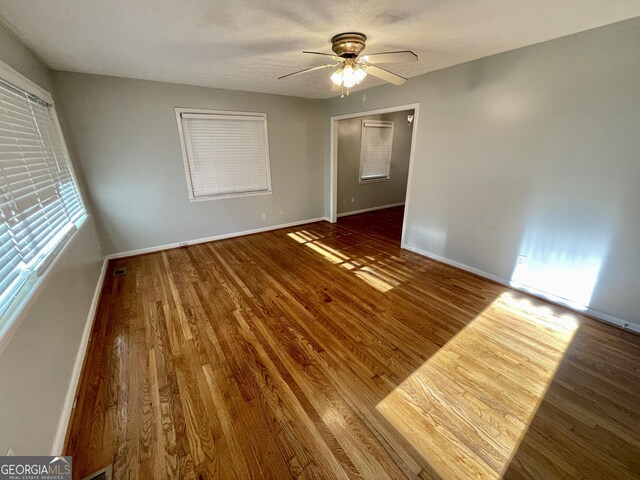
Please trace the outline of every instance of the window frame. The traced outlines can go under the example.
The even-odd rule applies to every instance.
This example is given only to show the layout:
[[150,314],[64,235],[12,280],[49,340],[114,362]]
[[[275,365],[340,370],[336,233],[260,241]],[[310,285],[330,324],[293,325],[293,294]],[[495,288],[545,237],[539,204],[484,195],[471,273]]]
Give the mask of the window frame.
[[[359,165],[358,184],[365,184],[383,182],[391,181],[391,169],[393,146],[394,131],[395,125],[394,121],[382,120],[370,120],[363,118],[361,122],[361,135],[360,158]],[[386,176],[382,177],[376,177],[367,179],[363,179],[362,175],[363,167],[365,139],[365,123],[380,125],[384,125],[384,128],[391,128],[391,148],[389,152],[389,157]]]
[[43,252],[39,260],[24,282],[16,292],[5,310],[0,313],[0,354],[3,352],[25,317],[32,305],[36,301],[49,278],[56,265],[88,218],[89,214],[86,201],[77,178],[58,115],[51,93],[17,71],[11,66],[0,60],[0,79],[32,95],[37,97],[49,106],[58,137],[67,160],[69,171],[84,211],[71,225],[66,232],[60,231],[61,236],[48,252]]
[[[188,189],[189,201],[192,203],[221,200],[226,199],[270,195],[273,193],[271,170],[271,164],[268,128],[267,113],[253,112],[218,110],[176,107],[175,112],[181,149],[186,180]],[[258,117],[263,120],[265,140],[267,186],[267,190],[263,191],[245,192],[237,192],[225,194],[201,196],[195,196],[193,190],[193,182],[189,165],[189,159],[188,154],[190,146],[186,143],[188,135],[184,130],[182,114],[209,115],[236,117]]]

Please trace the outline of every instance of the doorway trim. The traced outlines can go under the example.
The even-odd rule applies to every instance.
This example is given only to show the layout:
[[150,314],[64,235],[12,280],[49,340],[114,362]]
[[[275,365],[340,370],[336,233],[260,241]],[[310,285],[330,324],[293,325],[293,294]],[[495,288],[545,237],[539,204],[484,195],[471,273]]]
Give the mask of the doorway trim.
[[[338,154],[337,123],[342,120],[378,114],[395,112],[414,109],[414,117],[412,127],[412,134],[405,203],[405,212],[409,205],[409,202],[416,141],[419,118],[419,111],[420,103],[408,104],[342,115],[331,117],[330,140],[331,147],[330,154],[330,189],[329,220],[334,224],[337,220],[338,193],[337,191],[338,169],[337,170]],[[406,244],[405,239],[407,219],[406,214],[403,219],[401,245]]]

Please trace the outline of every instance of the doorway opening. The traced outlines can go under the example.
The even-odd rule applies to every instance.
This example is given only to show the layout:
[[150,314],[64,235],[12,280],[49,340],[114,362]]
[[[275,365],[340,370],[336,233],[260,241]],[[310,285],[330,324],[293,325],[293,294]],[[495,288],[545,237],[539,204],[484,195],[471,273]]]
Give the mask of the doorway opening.
[[418,115],[419,103],[357,113],[331,118],[331,180],[330,221],[362,226],[366,224],[389,239],[401,242],[406,221],[404,214],[408,197]]

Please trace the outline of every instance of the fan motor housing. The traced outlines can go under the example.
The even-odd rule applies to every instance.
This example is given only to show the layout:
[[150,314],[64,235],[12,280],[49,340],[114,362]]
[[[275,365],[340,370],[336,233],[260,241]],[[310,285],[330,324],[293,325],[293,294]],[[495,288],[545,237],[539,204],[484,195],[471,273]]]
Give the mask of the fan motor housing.
[[343,58],[356,58],[365,48],[365,43],[367,38],[365,34],[354,32],[349,32],[336,35],[331,39],[332,43],[332,50],[339,56]]

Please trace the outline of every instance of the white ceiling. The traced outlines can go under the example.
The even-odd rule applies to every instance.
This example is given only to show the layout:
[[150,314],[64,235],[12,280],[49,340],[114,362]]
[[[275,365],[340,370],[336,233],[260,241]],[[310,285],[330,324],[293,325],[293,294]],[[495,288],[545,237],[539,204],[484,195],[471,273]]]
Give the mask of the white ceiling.
[[[640,15],[640,0],[275,0],[0,0],[0,12],[6,24],[53,69],[83,72],[232,89],[321,98],[332,96],[328,78],[331,71],[321,71],[279,81],[277,76],[322,63],[322,59],[299,53],[304,49],[330,52],[330,36],[345,31],[359,31],[368,35],[367,52],[411,49],[420,56],[417,64],[387,67],[405,76],[410,77],[479,58],[552,39]],[[369,76],[360,87],[367,88],[383,83]]]

